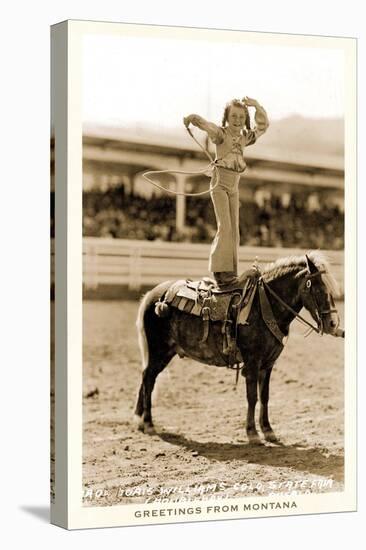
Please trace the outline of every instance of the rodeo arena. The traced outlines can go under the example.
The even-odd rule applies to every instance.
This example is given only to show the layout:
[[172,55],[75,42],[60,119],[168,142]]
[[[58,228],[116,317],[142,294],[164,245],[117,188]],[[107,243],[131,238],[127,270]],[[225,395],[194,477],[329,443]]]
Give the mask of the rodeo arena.
[[[215,216],[209,192],[209,177],[202,171],[208,161],[204,148],[213,154],[213,146],[204,141],[201,149],[182,128],[181,135],[145,134],[118,128],[84,127],[83,146],[83,502],[86,507],[130,503],[188,503],[197,500],[223,501],[230,497],[290,495],[340,491],[344,481],[343,408],[344,327],[344,154],[271,147],[264,141],[246,150],[246,169],[240,180],[240,225],[239,274],[246,273],[239,288],[226,292],[217,290],[208,270],[210,248],[216,232]],[[162,172],[154,179],[160,186],[151,185],[142,175],[150,170]]]

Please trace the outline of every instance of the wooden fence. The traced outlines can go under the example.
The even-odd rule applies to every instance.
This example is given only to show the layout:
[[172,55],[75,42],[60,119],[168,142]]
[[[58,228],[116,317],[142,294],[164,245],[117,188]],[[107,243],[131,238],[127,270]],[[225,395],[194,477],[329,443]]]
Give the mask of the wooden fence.
[[[83,238],[83,284],[85,290],[95,290],[102,286],[122,286],[132,290],[138,290],[144,287],[150,287],[167,279],[198,278],[208,275],[208,260],[210,245],[185,243],[150,242],[146,241],[102,238]],[[302,254],[307,251],[296,249],[269,248],[244,246],[240,247],[239,258],[241,272],[250,267],[257,256],[260,265],[273,261],[279,257]],[[324,251],[330,262],[332,272],[337,279],[343,292],[344,284],[344,256],[343,251]]]

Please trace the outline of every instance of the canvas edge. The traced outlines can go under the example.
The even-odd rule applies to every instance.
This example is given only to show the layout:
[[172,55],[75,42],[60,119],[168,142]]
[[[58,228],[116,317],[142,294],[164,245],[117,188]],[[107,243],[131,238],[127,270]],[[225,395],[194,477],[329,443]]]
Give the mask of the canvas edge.
[[68,158],[67,154],[68,86],[68,21],[51,26],[51,137],[54,143],[54,178],[55,212],[54,265],[54,318],[51,329],[54,334],[54,366],[51,372],[51,381],[54,385],[54,412],[51,405],[51,435],[54,439],[54,496],[50,503],[50,519],[51,523],[64,528],[68,528],[68,416],[67,367],[67,260],[68,249],[67,244],[67,186],[68,180],[67,176]]

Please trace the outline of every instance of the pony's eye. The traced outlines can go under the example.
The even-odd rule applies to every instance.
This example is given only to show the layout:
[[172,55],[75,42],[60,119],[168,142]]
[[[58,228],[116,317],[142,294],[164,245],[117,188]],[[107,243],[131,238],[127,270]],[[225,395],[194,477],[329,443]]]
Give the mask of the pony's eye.
[[306,282],[306,286],[309,290],[311,287],[311,280],[307,280]]

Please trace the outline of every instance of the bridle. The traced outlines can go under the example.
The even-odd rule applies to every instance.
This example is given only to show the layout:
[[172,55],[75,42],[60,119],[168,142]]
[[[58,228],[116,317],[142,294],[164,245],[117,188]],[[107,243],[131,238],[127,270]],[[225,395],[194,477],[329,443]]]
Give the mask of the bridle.
[[337,314],[337,326],[334,328],[338,328],[340,320],[338,314],[338,312],[335,306],[333,298],[331,294],[329,294],[331,307],[323,310],[319,304],[316,296],[317,292],[313,290],[312,279],[319,277],[327,271],[324,270],[319,270],[313,273],[308,273],[305,277],[305,288],[303,292],[307,293],[309,299],[312,303],[314,307],[313,311],[316,315],[316,321],[318,325],[318,333],[323,334],[324,330],[324,326],[323,317],[332,313]]
[[305,325],[310,329],[306,335],[307,336],[312,331],[322,335],[324,332],[324,327],[323,316],[333,313],[337,314],[338,319],[336,329],[339,325],[339,318],[337,309],[335,307],[333,298],[330,294],[330,300],[333,307],[323,310],[320,306],[313,290],[312,279],[320,276],[327,272],[324,270],[319,270],[313,274],[309,271],[305,277],[304,286],[305,287],[303,292],[307,293],[314,306],[314,312],[316,317],[317,327],[308,321],[282,299],[265,281],[262,275],[259,279],[259,284],[263,286],[285,309],[293,314],[295,318]]

